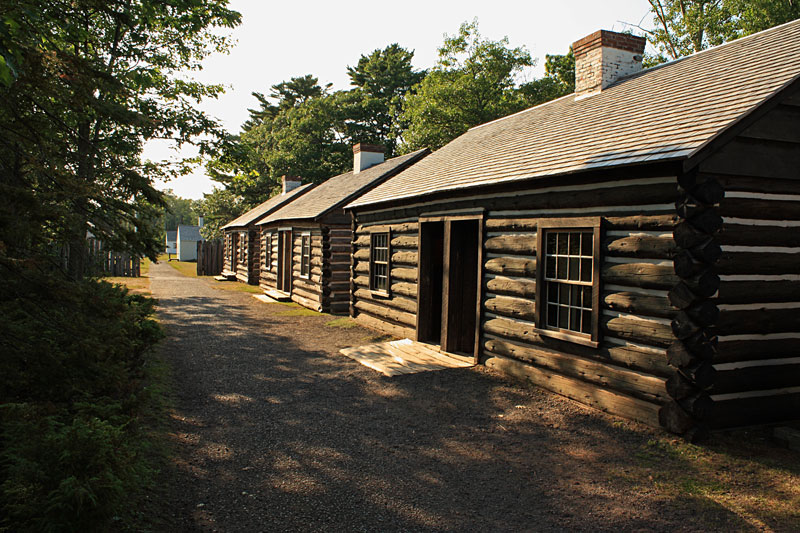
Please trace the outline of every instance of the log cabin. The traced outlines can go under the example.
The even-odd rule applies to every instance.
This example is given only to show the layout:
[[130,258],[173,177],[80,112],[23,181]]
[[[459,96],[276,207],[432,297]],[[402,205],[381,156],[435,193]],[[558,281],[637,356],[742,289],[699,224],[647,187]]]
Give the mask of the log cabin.
[[330,178],[302,197],[269,215],[257,224],[261,231],[261,262],[260,285],[270,297],[280,300],[291,300],[312,310],[333,313],[348,313],[350,298],[349,287],[352,233],[350,216],[344,213],[343,206],[361,194],[421,160],[430,152],[425,149],[384,161],[384,150],[382,146],[360,143],[353,146],[354,166],[352,171]]
[[224,237],[223,270],[221,275],[231,280],[235,279],[253,285],[258,285],[260,268],[260,242],[259,230],[256,223],[313,188],[312,184],[303,184],[299,177],[282,176],[282,192],[276,195],[223,226]]
[[642,71],[643,38],[601,30],[575,43],[576,92],[570,95],[476,127],[345,206],[353,217],[353,262],[351,272],[351,315],[362,323],[394,335],[430,343],[591,406],[693,438],[713,429],[798,418],[800,403],[800,20]]

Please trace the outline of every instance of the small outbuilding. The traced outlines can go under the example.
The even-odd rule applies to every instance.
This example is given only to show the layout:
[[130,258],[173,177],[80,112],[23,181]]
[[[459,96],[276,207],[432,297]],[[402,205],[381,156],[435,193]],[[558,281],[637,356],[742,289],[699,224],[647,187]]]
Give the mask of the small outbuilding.
[[399,172],[418,162],[429,153],[426,149],[384,161],[384,147],[360,143],[354,146],[354,170],[331,178],[306,194],[266,217],[256,224],[261,228],[262,249],[261,286],[272,297],[290,299],[313,310],[335,313],[348,313],[350,300],[350,271],[352,236],[351,217],[345,214],[342,206]]
[[261,240],[257,223],[269,215],[293,200],[298,198],[313,188],[313,184],[302,184],[300,178],[283,176],[281,192],[220,228],[224,231],[224,255],[222,276],[241,281],[253,285],[258,285],[260,273],[261,255]]
[[170,257],[170,259],[173,254],[177,254],[177,230],[166,230],[165,243],[165,251]]
[[472,129],[439,150],[348,204],[355,226],[351,313],[357,320],[390,333],[440,346],[597,408],[693,437],[708,429],[777,421],[800,417],[800,20],[659,66],[642,71],[643,38],[601,30],[575,43],[576,93]]
[[197,243],[204,240],[200,233],[201,225],[178,225],[176,236],[176,241],[177,257],[179,261],[197,261]]

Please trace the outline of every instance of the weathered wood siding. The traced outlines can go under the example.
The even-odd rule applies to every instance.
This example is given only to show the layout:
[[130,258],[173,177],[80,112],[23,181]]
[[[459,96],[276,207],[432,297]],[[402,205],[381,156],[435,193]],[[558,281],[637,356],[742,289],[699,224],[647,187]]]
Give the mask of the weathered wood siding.
[[709,334],[717,338],[717,348],[707,365],[711,363],[709,386],[703,393],[710,400],[698,414],[715,427],[762,423],[797,417],[800,412],[800,179],[800,96],[794,95],[773,109],[702,164],[697,181],[714,181],[724,189],[724,199],[714,206],[714,211],[721,219],[721,229],[711,235],[721,252],[712,269],[719,278],[719,291],[708,300],[717,306],[719,314],[708,326]]
[[226,231],[224,235],[224,244],[223,271],[234,273],[233,266],[235,261],[234,257],[236,248],[236,239],[237,233],[232,231]]
[[[479,354],[484,363],[600,409],[657,425],[659,407],[669,400],[665,384],[672,370],[667,364],[666,349],[674,341],[670,323],[676,312],[667,299],[668,292],[678,281],[671,263],[675,248],[672,232],[676,219],[677,178],[668,176],[579,185],[550,186],[536,191],[525,191],[382,211],[358,213],[354,249],[352,312],[356,319],[398,336],[415,337],[417,274],[416,254],[419,214],[427,213],[455,214],[466,209],[485,208],[483,252],[484,270]],[[541,218],[602,216],[601,289],[601,342],[597,349],[540,335],[535,331],[536,259],[537,220]],[[369,232],[391,230],[392,242],[391,295],[387,298],[369,292]]]
[[[258,284],[258,275],[259,267],[258,260],[260,256],[260,240],[257,229],[253,228],[243,230],[237,230],[238,234],[235,259],[235,273],[238,281],[251,284]],[[244,255],[242,258],[241,251],[244,247]]]

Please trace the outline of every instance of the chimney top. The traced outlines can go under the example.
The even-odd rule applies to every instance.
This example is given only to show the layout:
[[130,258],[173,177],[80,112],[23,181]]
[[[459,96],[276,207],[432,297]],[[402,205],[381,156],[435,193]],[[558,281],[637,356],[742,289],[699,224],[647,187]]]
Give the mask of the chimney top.
[[294,176],[286,175],[281,176],[282,184],[282,194],[285,194],[290,191],[302,185],[302,178]]
[[363,170],[381,163],[383,163],[385,147],[381,145],[377,145],[362,143],[353,144],[354,164],[354,174],[356,174]]
[[642,37],[605,30],[599,30],[575,42],[572,47],[575,56],[576,96],[581,97],[597,93],[609,86],[619,79],[642,70],[642,56],[646,43],[646,38]]

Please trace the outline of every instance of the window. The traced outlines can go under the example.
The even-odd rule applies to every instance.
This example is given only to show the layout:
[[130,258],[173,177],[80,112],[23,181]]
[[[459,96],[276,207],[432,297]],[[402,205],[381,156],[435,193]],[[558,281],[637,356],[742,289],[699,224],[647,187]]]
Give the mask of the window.
[[390,241],[389,232],[383,233],[372,233],[370,236],[370,289],[374,291],[383,292],[388,294],[389,290],[390,254]]
[[536,318],[537,330],[541,333],[585,344],[596,346],[599,336],[599,276],[600,218],[586,219],[550,219],[541,221],[538,227],[537,265],[538,265]]
[[311,238],[310,234],[306,233],[301,235],[301,260],[300,271],[301,277],[310,278],[310,247]]
[[264,232],[264,239],[265,261],[264,263],[267,270],[271,270],[272,266],[272,233]]
[[244,263],[246,260],[246,251],[247,241],[246,236],[247,238],[246,232],[240,232],[239,237],[239,262]]

